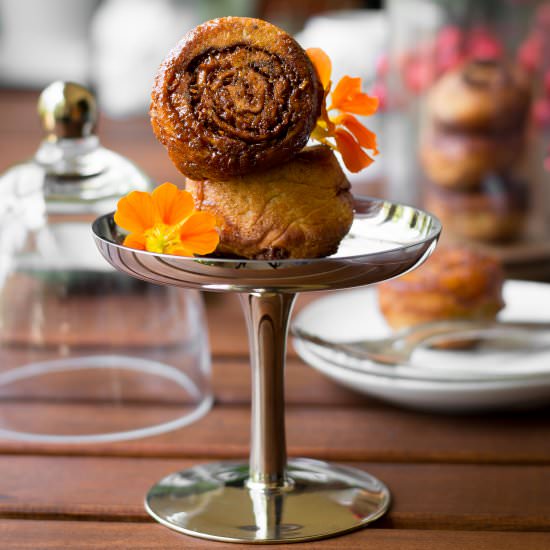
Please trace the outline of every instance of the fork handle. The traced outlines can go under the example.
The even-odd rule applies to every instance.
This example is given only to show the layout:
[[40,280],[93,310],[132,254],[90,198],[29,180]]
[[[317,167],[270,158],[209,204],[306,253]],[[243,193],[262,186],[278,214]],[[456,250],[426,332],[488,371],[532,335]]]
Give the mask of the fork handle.
[[529,330],[550,330],[550,322],[514,321],[480,320],[445,320],[443,321],[436,321],[413,326],[402,330],[395,333],[394,338],[397,339],[402,338],[408,341],[412,341],[419,342],[434,336],[479,330],[506,329]]

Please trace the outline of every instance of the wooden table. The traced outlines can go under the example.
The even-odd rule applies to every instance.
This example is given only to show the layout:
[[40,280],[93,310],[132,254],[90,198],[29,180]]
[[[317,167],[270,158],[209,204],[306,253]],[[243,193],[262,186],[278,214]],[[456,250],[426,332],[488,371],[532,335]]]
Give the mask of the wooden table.
[[[393,550],[426,549],[510,549],[533,550],[550,548],[550,410],[475,416],[445,416],[401,410],[340,388],[307,366],[290,350],[287,372],[287,423],[289,454],[343,462],[367,469],[387,483],[394,499],[390,513],[370,527],[345,536],[307,544],[311,548],[333,548]],[[250,387],[245,329],[236,296],[212,295],[207,298],[216,403],[210,414],[187,428],[158,437],[115,444],[51,446],[0,440],[0,549],[171,549],[218,548],[225,545],[176,534],[150,521],[141,503],[146,490],[163,475],[196,463],[222,458],[246,458],[248,449]],[[0,97],[0,169],[35,150],[41,133],[34,115],[35,93],[1,92]],[[105,144],[139,161],[158,181],[181,181],[142,119],[122,122],[103,121],[99,131]],[[297,309],[316,296],[299,297]],[[240,545],[226,545],[230,548],[245,548]]]

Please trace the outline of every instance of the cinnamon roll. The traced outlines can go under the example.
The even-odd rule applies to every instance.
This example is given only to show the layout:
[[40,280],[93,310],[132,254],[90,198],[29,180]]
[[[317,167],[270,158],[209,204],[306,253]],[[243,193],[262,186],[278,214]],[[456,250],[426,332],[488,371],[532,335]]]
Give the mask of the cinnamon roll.
[[186,176],[195,180],[224,180],[261,170],[286,162],[305,146],[321,110],[323,90],[316,73],[306,53],[290,35],[270,23],[253,18],[228,17],[206,22],[189,32],[162,63],[155,80],[150,111],[153,129],[157,137],[165,146],[173,163]]
[[290,161],[277,167],[255,174],[237,177],[221,182],[214,180],[197,181],[187,180],[185,189],[193,195],[196,209],[209,212],[216,216],[220,239],[216,253],[223,256],[273,260],[292,258],[313,258],[327,256],[336,252],[341,240],[349,230],[353,219],[353,209],[350,185],[330,148],[323,146],[305,148]]

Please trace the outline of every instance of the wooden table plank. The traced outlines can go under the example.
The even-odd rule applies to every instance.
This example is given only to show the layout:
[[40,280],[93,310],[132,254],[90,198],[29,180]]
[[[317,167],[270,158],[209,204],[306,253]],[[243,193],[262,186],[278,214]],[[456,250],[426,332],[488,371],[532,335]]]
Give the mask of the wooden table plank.
[[[393,464],[362,464],[358,465],[386,482],[392,492],[393,502],[390,514],[376,525],[404,529],[507,530],[550,531],[550,466],[507,466]],[[135,521],[146,521],[147,516],[142,504],[144,495],[151,485],[167,474],[210,459],[200,459],[194,461],[123,459],[116,458],[19,456],[21,457],[0,457],[0,476],[3,481],[0,492],[0,516],[7,518],[40,518],[50,520],[68,518],[105,519]]]
[[[225,548],[239,550],[250,550],[250,545],[215,543],[175,533],[159,525],[106,522],[87,522],[55,521],[43,522],[28,520],[2,520],[0,524],[0,537],[4,548],[11,550],[58,550],[65,547],[74,550],[93,550],[108,548],[115,550],[165,550],[169,548],[175,550],[191,550],[207,548]],[[300,548],[321,548],[325,550],[362,550],[369,548],[380,550],[424,550],[428,549],[447,550],[547,550],[550,546],[550,533],[494,532],[392,530],[367,528],[342,536],[300,545]],[[295,545],[277,545],[280,550],[296,549]]]
[[[456,417],[424,414],[390,408],[333,408],[290,405],[286,413],[289,450],[291,455],[346,461],[489,463],[550,464],[550,431],[549,412],[540,412],[535,415],[507,415]],[[244,457],[248,454],[250,413],[248,406],[234,406],[216,407],[202,419],[182,429],[150,438],[111,444],[77,445],[46,445],[0,440],[0,453],[24,453],[154,457]],[[48,415],[48,407],[60,414],[55,405],[33,407],[28,405],[16,409],[17,415],[28,423],[37,423]],[[94,406],[76,405],[74,410],[65,409],[67,414],[79,414],[81,419],[94,422]],[[166,410],[150,408],[139,413],[144,415],[165,414]]]

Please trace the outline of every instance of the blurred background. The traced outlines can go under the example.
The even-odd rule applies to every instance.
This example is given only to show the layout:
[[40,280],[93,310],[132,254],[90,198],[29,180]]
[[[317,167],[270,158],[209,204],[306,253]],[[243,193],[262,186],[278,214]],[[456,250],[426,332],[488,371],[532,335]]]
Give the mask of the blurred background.
[[[0,0],[0,107],[12,116],[0,119],[0,129],[6,136],[26,130],[28,139],[23,143],[4,138],[0,170],[35,151],[42,133],[33,107],[40,90],[55,80],[71,80],[88,86],[96,94],[101,112],[99,135],[107,145],[136,161],[156,180],[182,180],[152,137],[147,120],[150,89],[156,69],[169,50],[191,28],[204,20],[227,15],[243,15],[264,18],[292,33],[304,47],[321,46],[333,60],[333,82],[345,74],[362,77],[364,89],[380,98],[380,112],[364,122],[378,134],[381,153],[374,164],[362,173],[348,175],[357,192],[383,196],[411,203],[426,203],[426,181],[431,175],[421,161],[430,153],[440,154],[451,171],[464,160],[459,156],[479,152],[479,136],[447,132],[431,150],[422,150],[422,132],[430,126],[429,95],[446,74],[474,61],[521,68],[529,87],[528,112],[515,130],[521,137],[519,147],[512,147],[492,135],[482,146],[493,152],[509,150],[514,160],[504,173],[489,161],[488,170],[468,193],[434,183],[439,194],[430,200],[448,227],[446,234],[473,240],[496,251],[512,264],[527,255],[533,264],[545,260],[550,267],[549,231],[548,146],[550,131],[550,2],[539,0],[79,0]],[[483,217],[481,231],[468,232],[470,224],[478,222]],[[502,220],[511,216],[519,222],[503,227]],[[472,216],[459,217],[464,210]]]
[[[335,48],[350,39],[358,40],[355,51],[348,51],[341,71],[358,66],[364,71],[374,66],[374,59],[383,47],[385,26],[377,15],[382,2],[374,0],[109,0],[0,0],[0,77],[2,86],[33,88],[38,89],[57,79],[71,80],[93,86],[100,96],[103,110],[112,116],[124,116],[146,112],[152,78],[163,57],[188,30],[205,20],[228,15],[251,16],[266,19],[294,34],[303,32],[305,41],[318,40],[329,30],[323,41]],[[342,33],[352,27],[355,36]],[[364,35],[365,23],[369,29],[368,38]],[[335,25],[335,34],[326,27]]]

